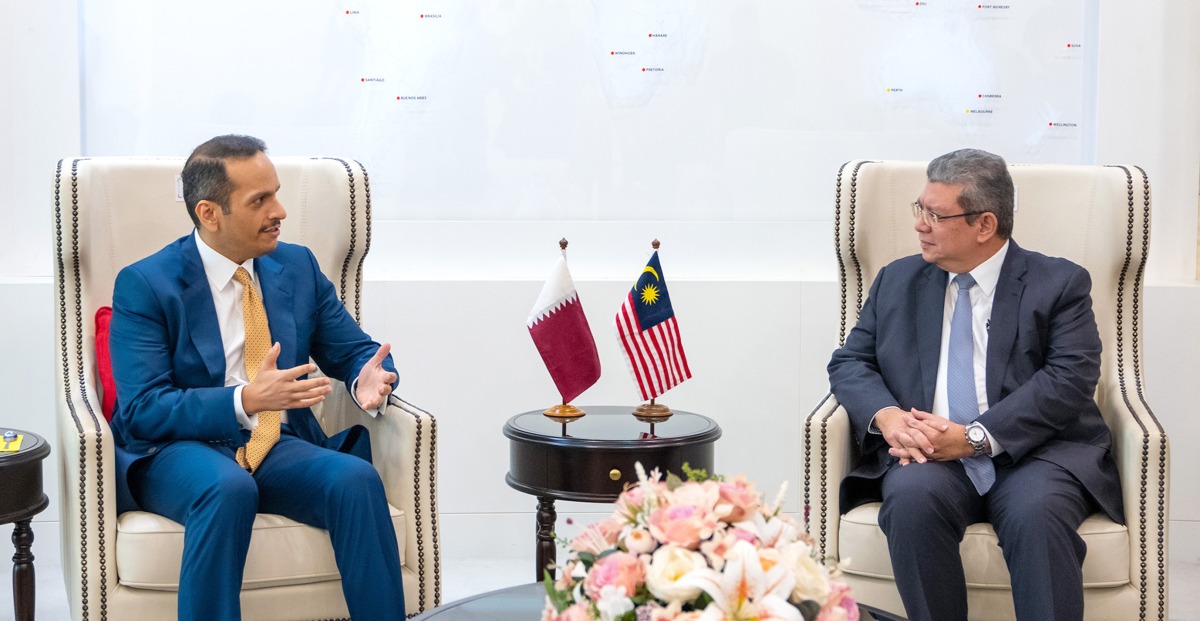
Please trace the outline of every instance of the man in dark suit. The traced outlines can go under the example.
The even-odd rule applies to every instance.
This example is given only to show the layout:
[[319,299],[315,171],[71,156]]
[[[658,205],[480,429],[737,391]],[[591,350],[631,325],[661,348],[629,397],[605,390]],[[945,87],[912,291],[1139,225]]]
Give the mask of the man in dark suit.
[[927,166],[928,184],[912,207],[922,254],[899,259],[879,271],[856,326],[828,365],[832,391],[848,412],[862,458],[841,485],[844,511],[868,501],[883,500],[879,520],[886,535],[895,576],[909,619],[941,621],[967,619],[966,588],[958,545],[968,524],[986,520],[994,526],[1010,572],[1017,617],[1026,621],[1083,619],[1082,564],[1087,549],[1075,529],[1098,507],[1115,521],[1123,522],[1118,475],[1110,452],[1111,437],[1093,399],[1099,374],[1101,345],[1091,305],[1089,274],[1077,264],[1022,249],[1012,239],[1014,187],[1003,158],[968,148],[938,157]]
[[329,531],[350,614],[355,620],[403,618],[404,608],[397,543],[380,477],[370,463],[370,449],[365,429],[359,426],[328,439],[309,409],[332,391],[328,378],[307,378],[317,367],[309,363],[310,355],[327,375],[344,381],[364,411],[382,408],[397,379],[387,346],[373,342],[348,315],[309,249],[277,241],[286,211],[276,196],[281,184],[260,140],[245,136],[220,136],[197,147],[183,167],[183,192],[195,231],[120,272],[115,283],[110,343],[119,398],[112,425],[118,453],[118,479],[139,506],[183,524],[186,530],[178,598],[179,619],[241,619],[239,596],[254,516],[259,512],[280,514]]

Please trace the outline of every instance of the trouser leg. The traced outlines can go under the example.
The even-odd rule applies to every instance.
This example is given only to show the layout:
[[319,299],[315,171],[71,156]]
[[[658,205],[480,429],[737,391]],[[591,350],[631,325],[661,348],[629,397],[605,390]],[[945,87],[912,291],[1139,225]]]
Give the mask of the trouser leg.
[[886,536],[894,574],[909,621],[965,621],[967,613],[966,587],[959,546],[966,526],[981,519],[983,503],[958,462],[928,462],[924,464],[893,465],[883,478],[883,502],[878,521]]
[[252,477],[233,460],[231,451],[200,442],[181,441],[170,444],[156,455],[139,461],[129,474],[130,491],[142,507],[185,525],[184,544],[178,594],[178,616],[181,621],[235,621],[241,619],[240,604],[241,583],[254,519],[258,505],[258,492]]
[[366,621],[404,618],[404,602],[397,542],[381,480],[371,464],[360,458],[313,445],[293,436],[284,434],[255,474],[259,486],[262,511],[280,514],[303,523],[328,530],[334,550],[350,615],[356,621]]
[[1083,617],[1082,566],[1087,548],[1077,531],[1080,523],[1096,509],[1083,487],[1070,473],[1056,464],[1030,458],[1011,468],[997,469],[997,483],[986,498],[988,518],[995,529],[1012,579],[1013,595],[1017,618],[1023,621],[1050,619],[1057,621],[1081,621]]

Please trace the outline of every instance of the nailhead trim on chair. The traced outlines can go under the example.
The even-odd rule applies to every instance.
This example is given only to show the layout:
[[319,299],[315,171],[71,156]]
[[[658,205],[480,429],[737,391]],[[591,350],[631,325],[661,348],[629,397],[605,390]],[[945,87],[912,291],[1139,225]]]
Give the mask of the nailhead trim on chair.
[[[1140,290],[1148,248],[1149,228],[1149,207],[1150,197],[1148,176],[1142,168],[1136,166],[1142,178],[1142,221],[1141,260],[1134,283],[1131,310],[1132,366],[1134,387],[1139,401],[1149,415],[1159,435],[1159,456],[1157,519],[1158,605],[1158,620],[1165,619],[1166,586],[1165,582],[1166,556],[1165,542],[1166,516],[1165,472],[1167,459],[1165,431],[1145,401],[1142,383],[1138,331],[1140,307]],[[1133,233],[1136,211],[1133,177],[1131,171],[1123,166],[1115,166],[1124,172],[1127,180],[1128,216],[1126,243],[1126,258],[1118,286],[1117,337],[1118,380],[1126,407],[1135,412],[1131,405],[1125,375],[1122,314],[1125,278],[1133,252]],[[1146,508],[1149,466],[1150,430],[1140,417],[1135,417],[1143,433],[1140,487],[1139,536],[1140,593],[1139,618],[1145,621],[1147,610],[1147,572],[1148,552]]]
[[[840,313],[839,347],[844,344],[847,333],[848,302],[847,273],[841,250],[842,178],[846,167],[851,162],[846,162],[839,168],[836,181],[835,204],[834,238],[838,264],[841,302]],[[828,493],[827,466],[828,462],[827,423],[835,408],[822,418],[820,426],[820,444],[819,461],[821,468],[818,538],[819,553],[822,558],[827,555],[828,521]],[[857,182],[859,171],[864,164],[877,163],[873,161],[857,161],[851,173],[848,212],[848,240],[849,254],[855,270],[857,287],[856,296],[856,317],[862,306],[862,281],[861,264],[854,249]],[[805,420],[805,479],[803,489],[804,499],[805,523],[811,518],[811,481],[808,475],[812,449],[810,435],[813,416],[831,399],[836,405],[836,399],[830,392]]]
[[[86,517],[88,513],[86,461],[88,457],[84,431],[72,399],[71,370],[67,342],[67,312],[61,193],[61,180],[63,160],[59,160],[55,174],[55,227],[56,263],[58,278],[59,320],[65,400],[74,421],[79,438],[79,459],[80,543],[81,611],[85,620],[90,617],[87,556],[88,529]],[[88,399],[84,377],[82,351],[83,327],[81,291],[79,272],[79,233],[78,164],[86,158],[71,161],[72,211],[71,237],[72,241],[71,255],[74,283],[75,363],[81,401],[86,406],[94,428],[102,429]],[[95,454],[97,470],[96,487],[96,501],[99,512],[96,539],[100,568],[100,599],[99,616],[102,621],[107,618],[107,560],[104,516],[103,463],[103,433],[96,433]]]
[[364,210],[366,225],[363,253],[358,262],[355,278],[355,316],[358,317],[360,313],[363,265],[366,255],[370,252],[372,228],[371,195],[369,177],[367,170],[359,161],[353,160],[360,170],[363,176],[364,198]]
[[[345,160],[338,158],[321,158],[341,163],[344,168],[348,178],[350,229],[350,241],[347,253],[342,263],[339,294],[340,300],[345,306],[347,298],[346,289],[350,262],[354,254],[357,237],[356,188],[353,171],[350,166]],[[354,316],[356,323],[361,323],[360,308],[359,301],[361,280],[356,277]]]

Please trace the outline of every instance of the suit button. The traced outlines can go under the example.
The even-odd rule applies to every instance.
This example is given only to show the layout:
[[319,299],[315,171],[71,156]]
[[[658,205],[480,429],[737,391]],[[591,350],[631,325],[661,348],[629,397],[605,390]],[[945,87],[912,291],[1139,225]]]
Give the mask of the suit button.
[[156,452],[157,451],[157,447],[151,447],[148,451],[149,454],[152,454]]

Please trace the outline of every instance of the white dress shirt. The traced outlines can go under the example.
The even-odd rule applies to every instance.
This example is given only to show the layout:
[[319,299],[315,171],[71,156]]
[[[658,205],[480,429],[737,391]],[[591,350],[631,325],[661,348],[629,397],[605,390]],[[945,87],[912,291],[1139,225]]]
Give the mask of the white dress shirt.
[[[225,386],[234,386],[233,403],[237,419],[245,429],[252,430],[257,426],[258,413],[249,414],[245,411],[242,401],[242,392],[249,379],[245,369],[244,343],[245,339],[245,327],[242,309],[242,298],[243,286],[232,277],[239,267],[246,269],[261,299],[261,288],[254,270],[254,258],[239,265],[219,253],[207,245],[196,230],[193,234],[210,287],[225,355]],[[281,425],[288,422],[286,410],[281,412]]]
[[[974,375],[978,409],[980,414],[988,409],[986,363],[991,311],[995,292],[1009,244],[1007,239],[1003,246],[991,257],[969,272],[976,282],[970,293],[972,312]],[[947,392],[947,368],[951,323],[958,296],[958,285],[953,280],[958,274],[948,272],[943,316],[941,342],[932,414],[949,419],[949,410]],[[984,427],[989,440],[993,457],[1003,452],[1002,448]]]

